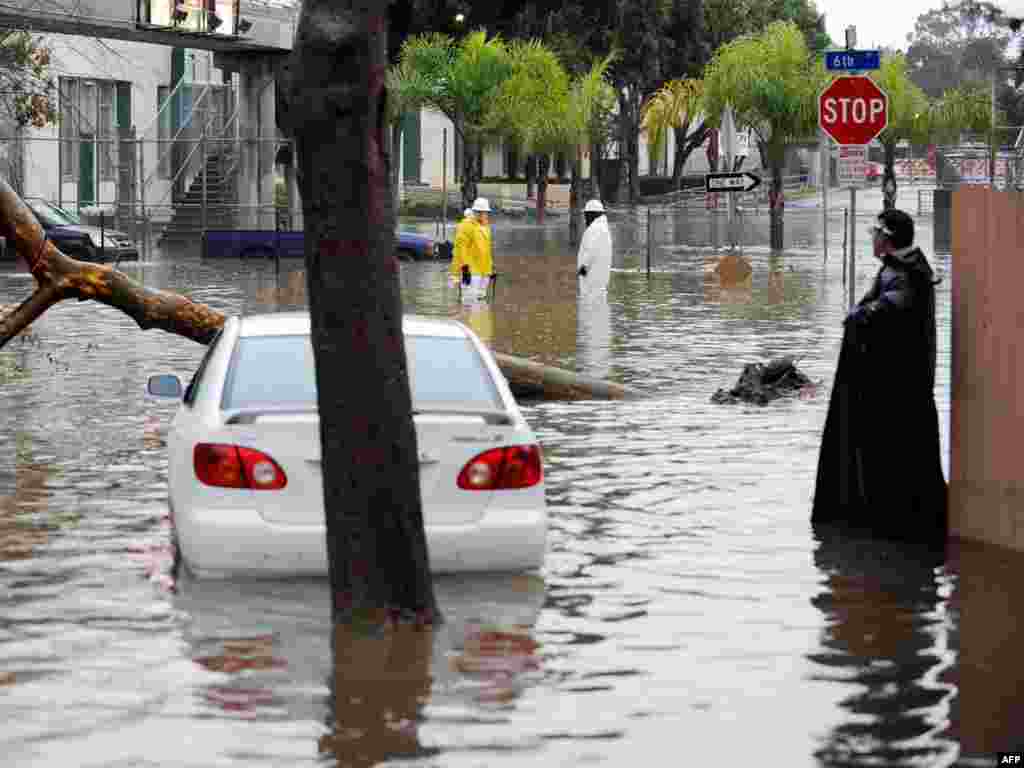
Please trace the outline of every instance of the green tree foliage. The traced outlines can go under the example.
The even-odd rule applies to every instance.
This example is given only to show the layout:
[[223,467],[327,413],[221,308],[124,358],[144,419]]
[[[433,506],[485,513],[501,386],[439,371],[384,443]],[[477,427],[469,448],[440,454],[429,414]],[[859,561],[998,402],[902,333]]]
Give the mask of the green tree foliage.
[[824,17],[819,13],[813,0],[703,0],[704,20],[704,39],[712,51],[740,36],[758,33],[775,21],[789,21],[794,23],[804,36],[808,49],[820,53],[832,44],[824,29]]
[[740,38],[719,48],[705,72],[704,108],[712,123],[716,125],[727,107],[732,107],[737,125],[749,125],[756,138],[763,162],[771,170],[772,180],[769,195],[771,214],[771,247],[781,250],[784,201],[782,190],[785,145],[792,140],[802,140],[815,135],[818,121],[817,110],[818,95],[828,78],[822,62],[813,57],[799,28],[792,22],[774,22],[758,34]]
[[496,135],[502,134],[519,148],[538,159],[537,220],[542,222],[546,203],[547,179],[551,154],[567,149],[572,141],[569,120],[569,76],[554,53],[538,40],[512,42],[508,49],[512,73],[500,84],[487,119],[489,133]]
[[448,117],[464,145],[462,191],[463,203],[468,208],[476,197],[480,154],[483,147],[493,143],[499,138],[495,124],[489,119],[502,84],[512,73],[512,63],[507,44],[499,37],[489,37],[484,30],[469,33],[459,40],[437,33],[410,36],[402,45],[391,83],[396,95],[407,108],[426,107],[436,109]]
[[988,81],[996,67],[1004,63],[1006,48],[1011,36],[1008,20],[1001,9],[991,3],[974,0],[962,0],[956,3],[949,3],[920,15],[916,22],[914,32],[908,36],[907,63],[911,78],[925,93],[934,98],[940,97],[947,90],[957,88],[967,83]]

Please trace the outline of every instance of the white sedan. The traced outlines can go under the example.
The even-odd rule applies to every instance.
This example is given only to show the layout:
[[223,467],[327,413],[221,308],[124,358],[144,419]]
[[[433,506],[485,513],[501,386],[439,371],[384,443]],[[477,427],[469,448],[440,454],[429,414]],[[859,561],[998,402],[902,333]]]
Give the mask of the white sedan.
[[[178,555],[195,576],[327,574],[318,412],[309,313],[281,313],[230,318],[209,348],[185,391],[176,375],[151,376],[147,388],[150,395],[183,399],[168,431],[170,506]],[[470,329],[454,320],[406,316],[403,323],[420,464],[420,477],[425,529],[432,570],[437,573],[471,571],[524,571],[541,566],[546,548],[547,519],[541,450],[491,353]]]

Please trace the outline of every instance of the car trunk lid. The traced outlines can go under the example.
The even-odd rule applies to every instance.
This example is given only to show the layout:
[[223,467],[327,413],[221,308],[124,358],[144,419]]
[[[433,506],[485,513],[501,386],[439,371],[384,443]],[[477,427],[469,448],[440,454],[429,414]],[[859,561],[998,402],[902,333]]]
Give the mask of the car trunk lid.
[[[506,412],[499,410],[474,410],[441,406],[418,408],[413,412],[416,429],[421,493],[425,526],[470,524],[480,519],[494,496],[494,491],[463,490],[457,487],[457,479],[464,466],[477,455],[491,448],[508,444],[516,433]],[[260,450],[275,460],[287,476],[287,485],[278,491],[243,491],[239,492],[272,496],[260,500],[259,512],[267,522],[285,525],[323,525],[324,518],[319,419],[315,410],[296,411],[264,409],[226,413],[223,441]]]

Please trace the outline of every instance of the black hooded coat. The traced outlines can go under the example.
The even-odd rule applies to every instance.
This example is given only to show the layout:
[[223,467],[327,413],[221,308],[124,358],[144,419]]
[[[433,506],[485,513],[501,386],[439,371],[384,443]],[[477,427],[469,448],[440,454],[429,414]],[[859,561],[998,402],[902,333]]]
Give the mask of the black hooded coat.
[[936,353],[935,278],[924,254],[916,248],[901,256],[887,255],[870,291],[858,302],[858,310],[847,320],[821,444],[811,518],[813,523],[834,523],[855,527],[877,537],[929,543],[943,543],[947,533],[947,486],[942,472],[937,411],[934,396]]

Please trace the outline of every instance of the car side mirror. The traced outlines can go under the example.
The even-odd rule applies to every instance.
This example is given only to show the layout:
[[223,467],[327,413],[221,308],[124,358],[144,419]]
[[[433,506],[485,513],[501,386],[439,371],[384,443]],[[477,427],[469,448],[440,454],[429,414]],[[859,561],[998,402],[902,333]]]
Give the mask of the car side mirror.
[[147,393],[155,397],[159,397],[181,399],[183,391],[181,382],[178,377],[172,374],[167,374],[163,375],[156,375],[149,377],[147,384]]

